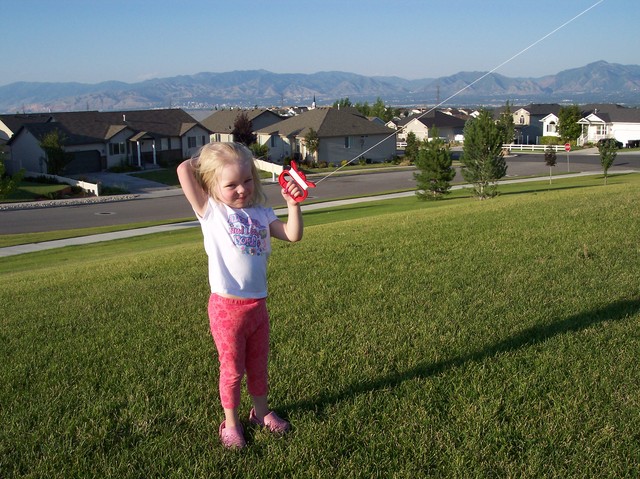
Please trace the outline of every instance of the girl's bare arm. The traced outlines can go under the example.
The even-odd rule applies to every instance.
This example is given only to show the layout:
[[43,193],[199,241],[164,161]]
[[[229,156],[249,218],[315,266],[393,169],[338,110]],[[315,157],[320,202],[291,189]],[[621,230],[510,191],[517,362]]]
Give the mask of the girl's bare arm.
[[177,169],[178,178],[185,196],[191,205],[193,209],[198,215],[202,217],[206,211],[208,196],[196,178],[194,167],[191,158],[182,162]]

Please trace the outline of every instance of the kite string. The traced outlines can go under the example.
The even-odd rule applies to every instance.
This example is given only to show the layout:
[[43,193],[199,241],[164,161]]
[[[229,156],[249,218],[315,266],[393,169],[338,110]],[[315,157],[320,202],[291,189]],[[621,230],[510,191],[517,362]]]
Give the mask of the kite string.
[[[484,74],[434,106],[416,117],[415,119],[419,119],[436,109],[485,78],[513,60],[558,31],[571,23],[604,1],[605,0],[599,0],[592,5],[543,36]],[[328,178],[378,146],[397,134],[398,132],[406,128],[407,124],[400,128],[362,152],[344,164],[334,170],[315,182],[316,185]]]

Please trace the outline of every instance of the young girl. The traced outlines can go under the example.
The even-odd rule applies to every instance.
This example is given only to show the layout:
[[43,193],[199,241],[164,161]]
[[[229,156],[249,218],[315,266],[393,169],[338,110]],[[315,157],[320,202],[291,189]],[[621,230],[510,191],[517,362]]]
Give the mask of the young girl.
[[211,330],[219,356],[220,368],[219,390],[225,418],[219,429],[219,436],[224,446],[241,448],[246,445],[238,413],[242,379],[246,371],[248,390],[253,402],[249,417],[250,422],[267,428],[274,433],[283,433],[289,430],[290,424],[268,408],[267,395],[267,359],[269,347],[269,318],[266,306],[267,289],[266,278],[267,259],[271,250],[270,237],[274,237],[285,241],[296,242],[302,238],[303,226],[300,204],[293,199],[303,193],[298,185],[291,181],[280,191],[288,204],[288,218],[286,222],[279,221],[271,208],[262,206],[265,198],[250,149],[238,143],[210,143],[203,147],[197,156],[178,165],[178,177],[184,193],[201,224],[208,261],[211,292],[208,309]]

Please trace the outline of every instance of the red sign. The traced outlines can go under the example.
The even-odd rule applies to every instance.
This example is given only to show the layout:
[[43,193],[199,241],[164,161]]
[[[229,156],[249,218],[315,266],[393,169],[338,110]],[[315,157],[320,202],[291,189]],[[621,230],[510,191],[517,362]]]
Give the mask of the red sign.
[[569,152],[571,150],[571,146],[570,143],[566,143],[564,146],[565,151]]

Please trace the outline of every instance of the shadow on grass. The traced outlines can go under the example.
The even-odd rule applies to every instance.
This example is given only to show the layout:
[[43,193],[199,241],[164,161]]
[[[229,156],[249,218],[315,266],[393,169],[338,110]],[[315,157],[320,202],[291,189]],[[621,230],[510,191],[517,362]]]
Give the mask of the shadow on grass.
[[580,313],[563,320],[548,325],[532,327],[481,350],[447,360],[434,363],[424,363],[402,373],[355,383],[343,391],[333,394],[322,395],[315,400],[304,401],[282,406],[281,411],[311,410],[321,413],[329,406],[344,400],[364,393],[391,388],[411,380],[428,378],[469,363],[476,363],[496,356],[503,353],[511,352],[539,344],[551,338],[564,334],[579,332],[597,324],[623,320],[640,313],[640,299],[618,301],[598,310]]
[[498,196],[505,196],[525,194],[532,194],[555,191],[561,191],[577,189],[591,188],[599,185],[591,184],[593,185],[583,185],[565,186],[553,184],[549,185],[541,185],[536,188],[534,187],[529,189],[513,191],[507,191],[505,192],[498,190]]

